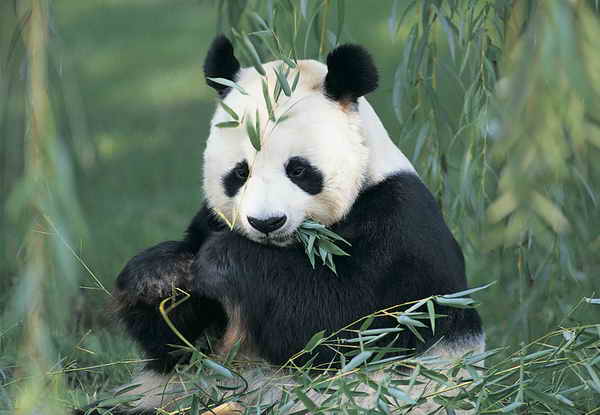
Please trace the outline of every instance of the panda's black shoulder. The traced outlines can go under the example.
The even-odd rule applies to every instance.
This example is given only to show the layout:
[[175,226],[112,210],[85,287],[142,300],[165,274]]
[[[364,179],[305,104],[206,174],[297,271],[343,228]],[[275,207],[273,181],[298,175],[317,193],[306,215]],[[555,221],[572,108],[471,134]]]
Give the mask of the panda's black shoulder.
[[[462,250],[447,225],[440,207],[423,181],[413,172],[399,172],[378,183],[365,189],[358,198],[348,216],[339,226],[340,233],[345,234],[354,241],[353,257],[357,263],[366,262],[378,274],[376,291],[381,304],[393,304],[400,299],[404,302],[418,300],[429,296],[453,293],[467,289],[465,263]],[[475,309],[461,309],[438,306],[437,312],[448,317],[438,322],[438,336],[423,344],[415,344],[417,349],[426,347],[440,335],[450,339],[477,337],[482,333],[482,323],[479,315]],[[387,262],[383,269],[377,266]]]
[[464,259],[462,251],[448,227],[441,211],[431,192],[417,175],[411,171],[394,173],[376,184],[366,187],[360,194],[346,218],[333,229],[353,240],[353,253],[356,261],[374,260],[373,255],[380,257],[374,259],[396,262],[393,271],[407,279],[420,278],[421,274],[428,274],[435,283],[430,288],[435,291],[457,291],[466,288]]

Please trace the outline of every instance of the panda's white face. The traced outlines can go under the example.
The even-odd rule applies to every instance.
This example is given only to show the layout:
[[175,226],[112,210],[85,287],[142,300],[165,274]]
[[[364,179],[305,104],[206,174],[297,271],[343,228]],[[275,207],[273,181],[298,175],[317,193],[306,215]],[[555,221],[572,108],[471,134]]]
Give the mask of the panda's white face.
[[[325,97],[322,87],[328,67],[316,61],[301,61],[298,65],[300,76],[298,85],[290,98],[282,93],[275,107],[276,118],[285,114],[285,120],[278,123],[268,120],[268,113],[262,91],[261,78],[254,69],[241,69],[236,82],[249,94],[245,96],[233,88],[223,101],[240,116],[254,121],[258,109],[261,129],[261,150],[257,152],[251,143],[244,124],[234,128],[220,128],[215,125],[233,119],[220,105],[213,118],[204,158],[204,190],[209,206],[233,225],[235,230],[258,242],[285,245],[293,240],[293,233],[305,219],[312,219],[327,225],[337,222],[349,211],[365,181],[368,169],[369,153],[359,112]],[[279,61],[263,65],[268,73],[268,83],[271,96],[276,82],[273,72]],[[289,76],[290,84],[295,74],[294,69]]]

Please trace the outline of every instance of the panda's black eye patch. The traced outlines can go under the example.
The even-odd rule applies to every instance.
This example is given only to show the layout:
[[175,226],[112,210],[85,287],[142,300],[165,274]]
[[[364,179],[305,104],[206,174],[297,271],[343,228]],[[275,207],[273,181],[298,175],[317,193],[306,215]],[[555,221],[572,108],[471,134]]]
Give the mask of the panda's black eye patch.
[[290,180],[308,194],[315,195],[321,192],[323,188],[323,175],[319,169],[311,165],[309,161],[302,157],[292,157],[287,162],[285,166],[286,174]]
[[223,176],[222,181],[225,190],[225,194],[229,197],[235,196],[239,189],[243,186],[247,179],[249,175],[249,168],[245,159],[235,165],[227,174]]
[[249,173],[248,168],[246,164],[242,164],[244,165],[234,168],[234,170],[235,174],[238,179],[243,180],[245,181],[248,177]]
[[305,174],[306,170],[307,169],[303,166],[300,166],[296,167],[287,174],[291,175],[289,176],[295,178],[299,178],[303,176]]

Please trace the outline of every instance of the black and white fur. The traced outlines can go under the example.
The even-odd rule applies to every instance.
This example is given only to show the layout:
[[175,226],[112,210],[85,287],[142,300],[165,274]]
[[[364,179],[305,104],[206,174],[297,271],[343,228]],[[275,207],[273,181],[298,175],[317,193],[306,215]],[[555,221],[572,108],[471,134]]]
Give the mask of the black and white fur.
[[[172,345],[182,344],[159,315],[158,304],[177,287],[191,294],[191,298],[173,311],[170,317],[181,333],[191,342],[210,332],[217,340],[217,353],[226,353],[236,341],[241,341],[243,353],[278,366],[302,349],[313,334],[321,330],[332,332],[366,315],[387,307],[436,294],[453,293],[467,288],[463,253],[450,232],[435,201],[405,156],[393,143],[372,108],[362,96],[377,88],[377,72],[367,51],[353,44],[337,47],[327,58],[327,66],[314,61],[299,61],[300,82],[292,97],[281,97],[277,109],[290,112],[290,118],[263,137],[261,152],[256,153],[243,128],[223,129],[215,125],[231,118],[220,106],[213,119],[204,161],[204,190],[207,201],[194,218],[183,240],[163,242],[133,257],[117,278],[116,294],[121,317],[128,330],[152,360],[135,382],[143,385],[129,393],[155,391],[139,402],[137,408],[122,413],[143,413],[165,403],[161,393],[176,363],[186,360],[186,355],[174,354]],[[258,108],[262,126],[268,125],[259,76],[253,68],[240,68],[230,42],[222,36],[215,40],[204,65],[206,76],[236,80],[250,95],[208,80],[225,102],[239,114],[254,116]],[[443,349],[449,354],[484,348],[480,318],[475,310],[438,307],[437,312],[448,316],[438,320],[435,335],[424,329],[425,343],[419,342],[409,331],[401,332],[395,346],[422,352],[443,337]],[[353,244],[346,249],[351,256],[335,258],[338,276],[319,264],[313,270],[302,248],[293,240],[293,232],[307,217],[323,223]],[[328,348],[318,348],[310,355],[304,355],[297,364],[312,358],[314,366],[336,361],[336,352]],[[267,221],[273,218],[286,218],[281,226],[266,234],[252,225],[253,219]],[[272,73],[278,62],[265,64],[271,92],[275,81]],[[381,318],[373,323],[372,328],[395,326],[395,322]],[[221,217],[225,217],[235,227],[231,232]]]

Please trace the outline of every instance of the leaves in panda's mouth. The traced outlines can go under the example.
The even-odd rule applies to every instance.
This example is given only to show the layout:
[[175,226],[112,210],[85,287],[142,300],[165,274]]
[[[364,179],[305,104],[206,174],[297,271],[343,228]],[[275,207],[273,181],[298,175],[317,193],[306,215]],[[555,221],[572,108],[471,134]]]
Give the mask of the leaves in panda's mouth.
[[295,233],[296,238],[304,245],[305,251],[313,268],[315,267],[315,256],[321,258],[323,264],[329,268],[337,275],[336,267],[332,256],[349,256],[349,254],[339,247],[335,242],[341,242],[351,247],[349,242],[340,236],[328,229],[323,225],[314,221],[306,220],[300,226]]

